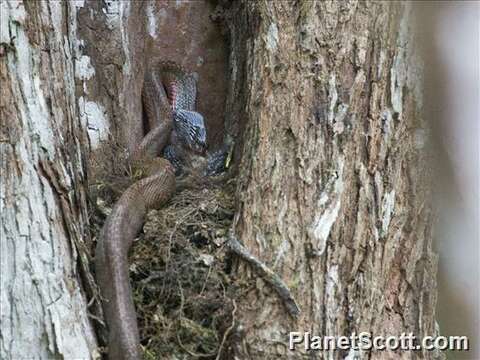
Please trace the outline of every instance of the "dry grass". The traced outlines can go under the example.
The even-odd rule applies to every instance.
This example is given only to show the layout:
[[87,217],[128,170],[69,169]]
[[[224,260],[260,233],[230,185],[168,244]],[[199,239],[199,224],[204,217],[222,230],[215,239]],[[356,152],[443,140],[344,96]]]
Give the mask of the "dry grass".
[[[130,276],[145,359],[185,359],[198,358],[215,359],[224,342],[224,334],[232,324],[234,290],[235,286],[226,271],[226,250],[223,245],[233,217],[233,183],[221,186],[201,186],[201,188],[180,190],[162,209],[149,211],[143,231],[135,242],[130,253]],[[102,158],[95,170],[95,182],[90,189],[92,208],[92,231],[98,234],[111,207],[127,187],[135,180],[128,168],[118,167],[119,161],[112,158]]]
[[233,204],[231,193],[219,188],[198,190],[185,190],[175,196],[163,209],[149,212],[144,228],[144,233],[132,248],[130,271],[135,303],[137,308],[142,343],[145,347],[145,359],[155,359],[173,357],[215,358],[225,329],[231,322],[232,303],[229,277],[225,274],[225,250],[222,246],[233,216]]

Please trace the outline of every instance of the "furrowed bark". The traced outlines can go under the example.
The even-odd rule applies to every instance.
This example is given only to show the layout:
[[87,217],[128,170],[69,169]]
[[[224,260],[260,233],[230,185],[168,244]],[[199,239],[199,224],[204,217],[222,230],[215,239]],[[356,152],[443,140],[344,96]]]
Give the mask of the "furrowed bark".
[[[224,20],[230,47],[226,86],[223,77],[221,37],[210,28],[213,52],[193,41],[167,42],[172,19],[179,17],[187,26],[193,13],[206,23],[211,9],[198,2],[152,2],[76,1],[2,2],[0,43],[2,187],[1,192],[2,292],[0,358],[91,358],[97,356],[96,343],[81,282],[91,298],[93,289],[87,266],[90,241],[86,201],[86,176],[95,179],[95,164],[117,165],[142,137],[141,87],[145,65],[154,57],[166,56],[205,73],[199,109],[211,112],[211,141],[219,145],[223,129],[220,113],[224,103],[219,94],[227,87],[225,129],[236,141],[235,159],[238,177],[235,236],[284,280],[302,311],[298,320],[291,318],[269,285],[256,278],[247,263],[237,267],[237,277],[252,284],[236,301],[235,321],[223,355],[227,358],[321,357],[330,359],[441,358],[441,353],[359,353],[355,351],[306,353],[301,347],[294,352],[287,351],[289,331],[309,331],[316,335],[348,335],[365,331],[381,336],[412,332],[417,336],[437,334],[435,318],[437,257],[432,251],[432,216],[428,202],[428,129],[422,116],[421,69],[412,51],[411,7],[403,2],[259,1],[222,2],[215,16]],[[116,156],[106,159],[95,152],[105,146]],[[215,100],[207,99],[210,83],[216,91]],[[185,57],[180,47],[191,50],[193,56]],[[203,42],[202,31],[193,32]]]
[[92,358],[96,356],[96,341],[92,326],[87,315],[87,303],[80,278],[80,273],[86,274],[87,255],[86,249],[89,239],[84,162],[86,136],[85,129],[79,122],[75,93],[75,60],[78,49],[78,40],[76,36],[76,8],[73,3],[4,1],[0,3],[1,13],[0,59],[1,99],[1,210],[1,318],[0,355],[2,359]]
[[[225,5],[225,19],[230,37],[229,96],[227,100],[227,130],[234,134],[243,133],[243,143],[238,148],[241,158],[237,190],[238,206],[234,230],[244,245],[276,271],[291,288],[302,312],[298,320],[291,319],[269,286],[252,276],[248,266],[240,265],[238,277],[252,281],[252,285],[238,302],[236,333],[232,336],[231,355],[240,358],[308,357],[302,347],[291,353],[288,349],[288,332],[293,331],[308,331],[316,335],[348,335],[364,331],[385,336],[412,332],[417,336],[437,334],[435,318],[437,257],[432,250],[432,215],[428,205],[428,129],[422,116],[421,67],[413,52],[413,32],[410,25],[411,5],[399,2],[271,1],[242,1]],[[352,350],[317,352],[308,356],[333,359],[354,358],[436,358],[443,355],[432,352],[360,352]]]

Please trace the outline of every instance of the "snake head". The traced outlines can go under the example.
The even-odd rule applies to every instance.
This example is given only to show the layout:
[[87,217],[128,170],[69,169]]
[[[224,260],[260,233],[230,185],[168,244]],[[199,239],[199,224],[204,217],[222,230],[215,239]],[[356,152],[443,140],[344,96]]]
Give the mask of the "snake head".
[[203,116],[197,112],[180,109],[174,112],[174,126],[179,140],[192,151],[201,154],[205,153],[207,145],[206,142],[206,131]]

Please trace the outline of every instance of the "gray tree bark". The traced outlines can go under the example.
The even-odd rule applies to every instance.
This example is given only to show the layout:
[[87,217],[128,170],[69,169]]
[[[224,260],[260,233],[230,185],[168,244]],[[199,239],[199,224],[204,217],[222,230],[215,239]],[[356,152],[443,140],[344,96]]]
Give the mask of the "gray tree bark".
[[236,346],[232,346],[232,354],[239,358],[314,357],[330,359],[438,358],[443,355],[430,352],[392,352],[326,351],[307,355],[303,348],[291,353],[285,346],[290,331],[308,331],[316,335],[347,335],[364,331],[385,336],[411,332],[418,337],[437,334],[435,318],[437,257],[432,250],[432,216],[428,202],[428,129],[422,114],[421,67],[414,54],[411,22],[411,4],[401,2],[265,1],[231,3],[225,15],[231,41],[229,93],[227,101],[227,131],[243,134],[243,143],[239,148],[241,158],[237,191],[238,205],[234,231],[246,246],[278,272],[291,287],[303,313],[297,321],[289,318],[274,293],[242,265],[239,270],[239,277],[251,281],[251,285],[238,300]]
[[[252,275],[247,265],[238,267],[238,276],[250,284],[237,300],[236,325],[231,337],[228,357],[264,359],[278,357],[304,358],[308,356],[331,359],[436,358],[440,353],[391,353],[321,352],[307,355],[303,350],[287,351],[288,331],[309,331],[318,335],[347,335],[367,331],[379,336],[413,332],[416,336],[435,335],[436,255],[431,251],[432,217],[428,204],[427,127],[422,116],[421,69],[413,54],[409,4],[396,2],[270,1],[225,2],[217,15],[224,18],[230,45],[225,130],[237,140],[236,158],[238,178],[235,232],[245,245],[268,264],[288,283],[303,312],[297,321],[290,318],[270,288]],[[11,2],[1,2],[0,75],[2,82],[2,191],[1,195],[2,297],[0,352],[1,358],[95,358],[96,344],[83,287],[90,293],[93,289],[87,268],[89,244],[86,177],[95,178],[93,162],[104,161],[95,150],[106,140],[132,150],[141,135],[141,86],[149,43],[146,36],[159,41],[168,36],[155,19],[155,2]]]
[[76,8],[74,3],[4,1],[0,3],[1,15],[0,52],[1,106],[1,224],[1,318],[0,357],[6,359],[94,358],[96,353],[96,339],[88,315],[86,299],[81,281],[81,274],[86,275],[87,254],[86,247],[89,237],[86,197],[86,178],[84,157],[88,152],[86,128],[80,121],[75,92],[75,72],[78,67],[79,42],[76,33]]

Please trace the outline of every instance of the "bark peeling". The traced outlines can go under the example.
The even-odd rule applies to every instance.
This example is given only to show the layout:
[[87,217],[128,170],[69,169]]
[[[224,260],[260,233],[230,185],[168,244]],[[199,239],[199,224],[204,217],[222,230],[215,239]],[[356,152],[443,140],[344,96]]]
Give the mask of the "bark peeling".
[[86,254],[76,251],[88,237],[82,152],[84,134],[76,119],[73,55],[77,39],[66,31],[66,24],[74,22],[75,8],[59,2],[24,3],[20,1],[1,2],[2,30],[0,41],[4,51],[1,58],[2,102],[2,175],[1,213],[2,299],[0,353],[2,358],[15,359],[28,357],[43,358],[90,358],[95,355],[96,340],[86,312],[87,305],[80,281],[78,260]]
[[[229,34],[228,82],[219,79],[216,98],[228,86],[224,129],[237,140],[235,156],[239,174],[235,231],[249,249],[275,269],[292,289],[303,311],[298,321],[285,317],[285,312],[275,295],[260,279],[251,279],[249,267],[239,266],[239,276],[250,284],[238,301],[235,326],[227,352],[238,358],[311,357],[355,359],[358,355],[378,360],[384,356],[415,358],[415,353],[396,354],[347,352],[307,354],[300,349],[294,353],[285,350],[289,331],[309,331],[319,335],[346,335],[367,330],[377,335],[394,335],[404,331],[432,335],[437,333],[434,317],[436,256],[431,249],[431,215],[427,204],[425,167],[428,131],[421,116],[420,70],[411,49],[410,7],[404,3],[344,1],[235,1],[218,8],[214,17],[223,17]],[[88,358],[96,356],[96,343],[88,318],[76,263],[87,274],[85,249],[89,247],[85,168],[92,176],[90,150],[97,150],[108,140],[132,150],[143,135],[141,100],[142,76],[150,56],[161,54],[166,43],[168,51],[193,67],[202,68],[205,58],[190,40],[168,43],[167,31],[172,15],[200,15],[198,2],[10,2],[2,2],[0,45],[2,92],[2,170],[6,175],[2,184],[2,291],[2,327],[0,355],[4,358],[24,358],[25,352],[40,357]],[[217,49],[206,75],[224,74],[220,37],[213,36],[211,46]],[[213,103],[205,99],[202,106],[217,117],[213,124],[222,125],[223,100]],[[182,58],[185,48],[198,55]],[[424,358],[434,358],[440,354],[421,353]],[[203,8],[202,22],[210,13]],[[186,16],[181,27],[191,24]]]

